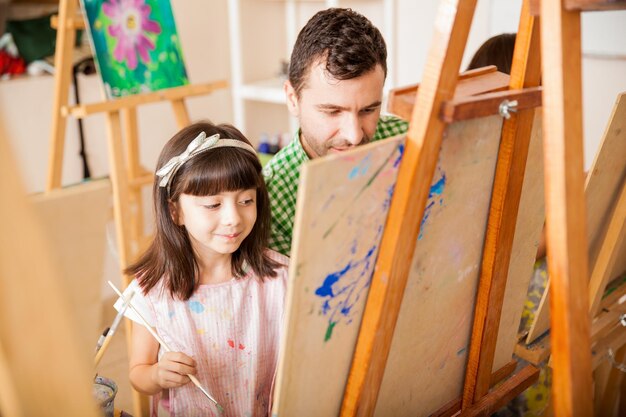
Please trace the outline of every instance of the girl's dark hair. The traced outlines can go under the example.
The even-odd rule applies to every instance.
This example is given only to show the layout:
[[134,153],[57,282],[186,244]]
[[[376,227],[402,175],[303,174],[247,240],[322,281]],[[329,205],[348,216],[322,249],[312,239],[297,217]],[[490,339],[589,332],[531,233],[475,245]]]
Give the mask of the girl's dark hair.
[[304,85],[308,72],[313,64],[321,60],[325,61],[327,71],[337,80],[344,80],[356,78],[374,69],[376,65],[380,64],[386,77],[387,71],[386,61],[387,57],[386,44],[380,31],[364,16],[350,9],[344,8],[330,8],[316,13],[306,24],[300,32],[296,40],[291,56],[289,66],[289,80],[298,97]]
[[[127,274],[136,276],[145,294],[162,279],[171,296],[184,300],[189,299],[198,286],[199,268],[188,234],[184,226],[178,226],[171,215],[170,204],[177,202],[182,193],[199,196],[214,195],[223,192],[254,188],[256,192],[257,219],[252,230],[232,256],[232,270],[236,279],[245,276],[244,264],[248,265],[260,279],[276,276],[275,268],[280,265],[268,257],[265,251],[269,237],[271,220],[269,198],[261,172],[261,165],[256,155],[247,150],[235,147],[219,147],[197,154],[182,165],[171,180],[169,197],[167,187],[158,187],[159,178],[155,177],[153,192],[156,227],[155,236],[150,246],[137,262],[124,270]],[[222,138],[231,138],[250,144],[239,130],[228,124],[215,125],[207,121],[191,124],[183,129],[167,142],[158,159],[157,171],[173,157],[181,154],[192,140],[203,131],[208,137],[217,133]]]
[[513,58],[516,37],[516,33],[506,33],[491,37],[481,45],[474,55],[466,70],[479,68],[491,65],[495,65],[500,72],[510,74]]

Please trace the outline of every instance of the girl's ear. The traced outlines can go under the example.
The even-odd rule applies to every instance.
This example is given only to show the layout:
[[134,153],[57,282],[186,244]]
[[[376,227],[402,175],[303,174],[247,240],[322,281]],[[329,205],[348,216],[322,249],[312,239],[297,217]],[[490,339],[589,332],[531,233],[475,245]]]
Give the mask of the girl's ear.
[[183,224],[182,213],[178,208],[178,204],[177,203],[172,201],[168,201],[168,205],[170,213],[172,220],[175,224],[179,226]]

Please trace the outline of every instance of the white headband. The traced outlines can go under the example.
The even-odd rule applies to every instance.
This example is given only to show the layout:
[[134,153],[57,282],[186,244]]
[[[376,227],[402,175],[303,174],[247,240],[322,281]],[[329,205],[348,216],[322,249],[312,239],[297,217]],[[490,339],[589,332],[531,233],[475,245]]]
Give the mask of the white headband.
[[187,146],[186,150],[179,155],[171,158],[167,163],[155,173],[160,178],[159,187],[167,187],[168,195],[171,181],[175,174],[182,165],[193,157],[210,149],[222,147],[237,147],[248,151],[252,153],[256,156],[256,152],[254,148],[248,144],[242,141],[233,139],[220,139],[219,134],[215,134],[207,138],[206,133],[202,132]]

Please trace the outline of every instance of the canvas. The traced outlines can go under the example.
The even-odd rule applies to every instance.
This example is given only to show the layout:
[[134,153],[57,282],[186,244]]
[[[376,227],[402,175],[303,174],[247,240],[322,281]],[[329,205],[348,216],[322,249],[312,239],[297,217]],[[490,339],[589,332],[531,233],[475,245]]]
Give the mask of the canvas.
[[170,88],[189,84],[174,18],[169,0],[81,0],[96,62],[102,79],[107,97],[113,98]]
[[338,416],[363,312],[404,147],[404,135],[362,146],[350,151],[312,160],[303,165],[298,191],[296,215],[290,265],[285,332],[283,336],[281,357],[274,394],[273,416]]

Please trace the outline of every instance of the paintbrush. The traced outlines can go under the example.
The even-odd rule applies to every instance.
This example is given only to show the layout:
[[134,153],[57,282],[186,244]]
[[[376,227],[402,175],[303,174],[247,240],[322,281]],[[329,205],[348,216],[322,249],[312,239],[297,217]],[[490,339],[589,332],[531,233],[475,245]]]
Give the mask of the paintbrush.
[[118,326],[135,293],[132,290],[127,298],[127,301],[123,304],[118,313],[114,319],[111,325],[100,338],[96,347],[96,352],[94,362],[94,366],[97,367],[115,333]]
[[[167,352],[173,351],[169,347],[153,329],[145,319],[133,305],[129,303],[130,308],[136,313],[143,325],[163,348]],[[221,413],[224,409],[219,404],[208,392],[201,384],[197,378],[192,374],[187,375],[197,388],[199,388],[206,397],[213,402]],[[126,303],[126,299],[123,295],[111,281],[108,281],[108,283],[118,295],[123,302]]]

